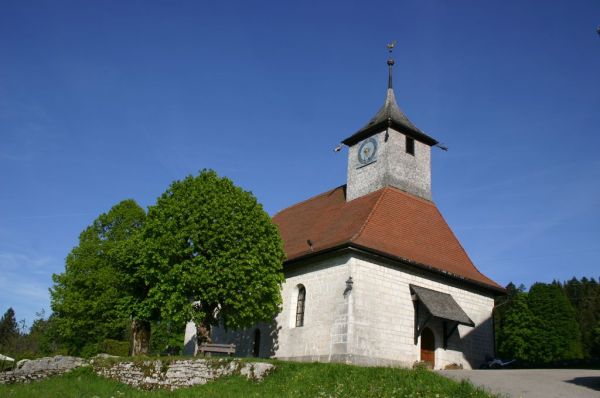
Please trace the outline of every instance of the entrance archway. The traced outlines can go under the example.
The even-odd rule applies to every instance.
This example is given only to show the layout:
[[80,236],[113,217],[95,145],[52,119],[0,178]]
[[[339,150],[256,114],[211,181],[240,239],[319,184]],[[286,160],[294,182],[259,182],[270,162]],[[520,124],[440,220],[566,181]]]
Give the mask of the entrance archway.
[[433,332],[428,328],[424,328],[421,334],[421,362],[427,362],[431,368],[435,368],[435,340]]

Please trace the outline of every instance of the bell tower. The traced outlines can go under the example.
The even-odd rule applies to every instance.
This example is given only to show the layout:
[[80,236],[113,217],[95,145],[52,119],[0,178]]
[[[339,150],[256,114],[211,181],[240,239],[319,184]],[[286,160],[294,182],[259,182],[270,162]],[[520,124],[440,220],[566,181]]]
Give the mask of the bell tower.
[[394,61],[391,56],[394,43],[387,46],[391,57],[387,61],[388,69],[388,85],[384,104],[376,114],[365,126],[341,142],[348,146],[347,192],[345,197],[349,201],[378,190],[386,186],[391,186],[431,201],[431,147],[438,144],[436,140],[429,136],[413,125],[396,103],[392,82],[392,76]]

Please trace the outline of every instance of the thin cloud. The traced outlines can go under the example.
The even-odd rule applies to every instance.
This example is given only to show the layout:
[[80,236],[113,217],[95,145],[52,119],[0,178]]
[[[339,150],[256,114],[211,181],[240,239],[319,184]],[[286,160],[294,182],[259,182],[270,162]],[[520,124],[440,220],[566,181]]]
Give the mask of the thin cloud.
[[489,262],[485,265],[491,267],[497,264],[502,264],[520,262],[525,262],[533,260],[553,259],[559,257],[564,256],[568,256],[572,254],[584,255],[593,255],[600,254],[600,249],[583,250],[579,249],[563,250],[553,250],[544,252],[540,254],[528,256],[507,256],[503,258],[498,258],[494,259],[494,262]]
[[94,214],[95,213],[83,212],[77,212],[75,213],[67,213],[49,214],[43,215],[23,216],[18,218],[23,219],[37,219],[58,218],[70,217],[89,216],[93,216]]
[[3,302],[12,301],[13,303],[18,302],[31,302],[32,300],[39,301],[49,301],[48,285],[30,280],[24,280],[13,273],[8,277],[4,277],[0,278],[0,289],[2,290]]
[[475,193],[483,191],[498,190],[498,188],[514,186],[520,183],[526,183],[532,181],[536,181],[543,177],[551,175],[556,175],[558,171],[564,172],[565,170],[577,167],[578,169],[585,168],[591,174],[600,167],[600,162],[595,160],[588,161],[576,161],[557,164],[555,163],[551,166],[545,167],[541,169],[534,170],[528,173],[521,173],[514,177],[496,181],[485,184],[480,184],[469,188],[465,188],[458,190],[451,191],[446,193],[447,196],[463,196],[468,193]]
[[6,269],[35,270],[44,268],[54,260],[51,256],[36,256],[25,254],[0,251],[0,267],[4,272]]
[[0,312],[11,306],[15,311],[19,320],[24,318],[30,323],[35,317],[35,313],[42,308],[50,308],[50,297],[48,288],[52,284],[50,271],[56,262],[51,256],[38,256],[20,253],[0,252]]
[[476,230],[493,230],[516,229],[542,228],[555,226],[550,222],[544,222],[542,223],[527,223],[505,224],[485,224],[479,225],[459,226],[453,229],[457,231]]
[[530,223],[523,228],[521,233],[514,234],[512,238],[504,240],[502,245],[496,246],[493,251],[488,252],[489,262],[495,262],[497,257],[504,254],[513,249],[517,246],[530,241],[544,234],[551,229],[558,227],[567,223],[574,218],[586,213],[600,205],[600,199],[588,196],[583,196],[584,200],[580,200],[575,203],[565,205],[558,209],[555,213],[549,216],[545,212],[542,216],[547,220],[544,222],[534,222]]

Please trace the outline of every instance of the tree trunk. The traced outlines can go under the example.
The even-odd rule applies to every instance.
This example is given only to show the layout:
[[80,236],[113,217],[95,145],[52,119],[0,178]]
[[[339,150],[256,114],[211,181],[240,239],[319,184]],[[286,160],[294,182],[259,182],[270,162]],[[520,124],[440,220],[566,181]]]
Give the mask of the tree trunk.
[[207,327],[203,324],[198,324],[197,327],[197,335],[198,345],[200,345],[204,343],[210,343],[211,341],[210,331],[210,327]]
[[144,321],[132,320],[132,356],[143,355],[148,355],[149,351],[149,347],[151,331],[150,322]]

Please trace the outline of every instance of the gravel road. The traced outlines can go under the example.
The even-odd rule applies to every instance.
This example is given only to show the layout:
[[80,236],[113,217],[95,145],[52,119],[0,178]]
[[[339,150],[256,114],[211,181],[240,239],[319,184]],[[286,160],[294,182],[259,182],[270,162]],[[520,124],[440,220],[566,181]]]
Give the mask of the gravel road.
[[441,375],[458,380],[467,379],[476,385],[481,386],[494,393],[513,398],[542,398],[575,398],[600,397],[600,370],[574,369],[507,369],[505,370],[455,370],[437,371]]

